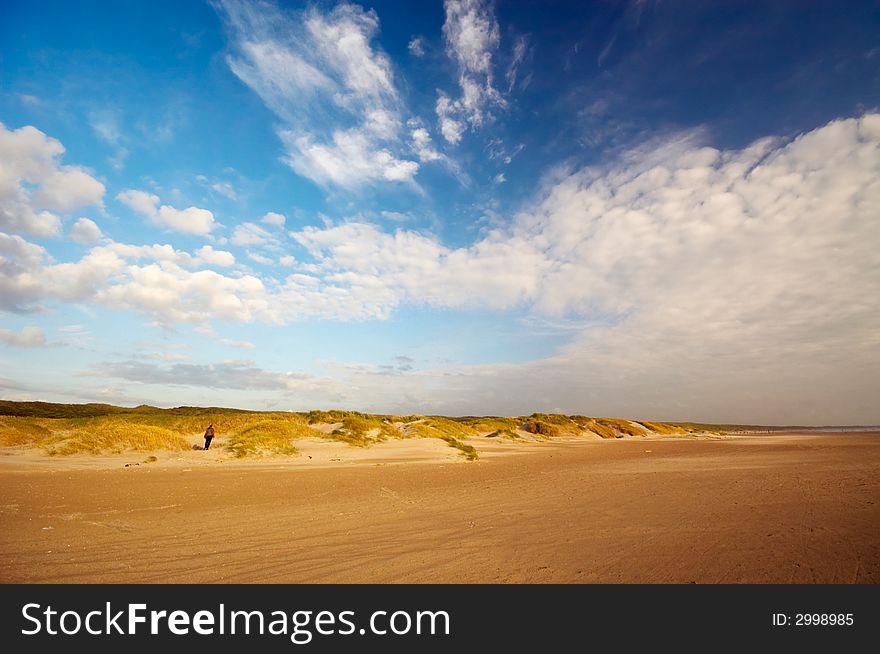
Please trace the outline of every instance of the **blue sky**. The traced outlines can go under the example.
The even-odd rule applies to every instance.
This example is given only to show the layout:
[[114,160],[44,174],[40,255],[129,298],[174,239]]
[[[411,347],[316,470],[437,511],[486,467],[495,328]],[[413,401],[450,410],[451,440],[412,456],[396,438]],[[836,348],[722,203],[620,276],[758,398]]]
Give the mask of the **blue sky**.
[[289,3],[220,0],[213,2],[4,2],[0,12],[0,392],[2,398],[294,409],[339,407],[384,412],[515,414],[546,411],[661,419],[815,424],[880,422],[875,395],[880,379],[878,208],[880,201],[880,13],[875,3],[521,2],[450,0],[445,2]]

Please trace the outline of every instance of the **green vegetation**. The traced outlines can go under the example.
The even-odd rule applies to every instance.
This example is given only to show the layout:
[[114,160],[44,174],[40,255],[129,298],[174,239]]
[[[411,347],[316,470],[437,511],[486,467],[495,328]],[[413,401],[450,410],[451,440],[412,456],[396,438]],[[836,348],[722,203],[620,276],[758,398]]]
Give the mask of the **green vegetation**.
[[[182,451],[199,442],[208,424],[213,424],[218,436],[214,443],[236,457],[296,454],[295,440],[305,437],[318,437],[344,442],[357,447],[366,447],[389,439],[417,437],[438,439],[459,450],[469,460],[478,459],[478,451],[466,440],[484,437],[519,439],[523,430],[540,439],[581,436],[591,432],[607,439],[649,435],[677,436],[703,432],[721,433],[731,431],[784,429],[753,426],[672,423],[538,413],[523,417],[464,417],[375,415],[343,410],[313,411],[307,413],[250,411],[212,407],[182,407],[163,409],[145,405],[129,408],[100,404],[69,405],[40,402],[0,401],[0,447],[36,447],[52,455],[116,453],[127,451]],[[332,434],[327,434],[311,426],[321,424],[337,425]],[[158,459],[151,456],[145,462]]]

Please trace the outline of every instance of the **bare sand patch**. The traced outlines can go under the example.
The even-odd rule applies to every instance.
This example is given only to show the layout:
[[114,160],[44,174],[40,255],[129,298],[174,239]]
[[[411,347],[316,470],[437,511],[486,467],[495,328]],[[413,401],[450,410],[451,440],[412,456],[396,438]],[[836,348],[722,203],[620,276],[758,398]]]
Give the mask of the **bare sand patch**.
[[4,497],[0,510],[0,582],[418,582],[877,583],[880,579],[880,433],[754,436],[721,440],[675,439],[523,443],[479,438],[482,459],[468,463],[442,442],[410,438],[359,448],[316,440],[298,443],[304,456],[243,461],[198,459],[214,452],[182,452],[181,461],[112,467],[67,456],[37,463],[14,456],[0,457],[0,476]]

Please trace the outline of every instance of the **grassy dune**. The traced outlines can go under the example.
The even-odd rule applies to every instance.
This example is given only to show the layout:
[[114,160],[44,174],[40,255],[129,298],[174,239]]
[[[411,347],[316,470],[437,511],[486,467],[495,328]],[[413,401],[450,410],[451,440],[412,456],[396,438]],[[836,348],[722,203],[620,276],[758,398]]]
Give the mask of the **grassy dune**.
[[641,421],[538,413],[521,417],[483,417],[401,416],[366,414],[351,411],[261,412],[211,407],[182,407],[164,409],[148,406],[129,408],[98,404],[63,404],[0,401],[0,446],[38,448],[50,455],[118,453],[128,451],[179,451],[191,448],[191,443],[202,435],[208,424],[213,424],[224,449],[236,458],[270,455],[297,455],[296,440],[307,437],[330,439],[358,447],[367,447],[389,439],[404,438],[432,438],[442,440],[469,460],[478,459],[479,452],[468,440],[488,436],[510,439],[531,438],[535,440],[596,435],[606,439],[660,435],[672,436],[709,431],[729,431],[737,427]]

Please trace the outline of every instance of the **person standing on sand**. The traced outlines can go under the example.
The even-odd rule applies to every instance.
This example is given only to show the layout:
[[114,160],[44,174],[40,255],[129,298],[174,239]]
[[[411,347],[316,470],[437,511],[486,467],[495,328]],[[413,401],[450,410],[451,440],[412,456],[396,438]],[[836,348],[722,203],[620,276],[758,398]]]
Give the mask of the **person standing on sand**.
[[210,446],[212,440],[214,436],[214,430],[213,425],[209,425],[204,434],[205,442],[204,450],[208,450]]

